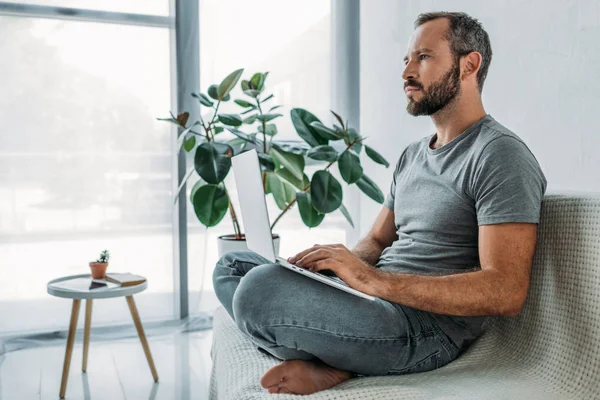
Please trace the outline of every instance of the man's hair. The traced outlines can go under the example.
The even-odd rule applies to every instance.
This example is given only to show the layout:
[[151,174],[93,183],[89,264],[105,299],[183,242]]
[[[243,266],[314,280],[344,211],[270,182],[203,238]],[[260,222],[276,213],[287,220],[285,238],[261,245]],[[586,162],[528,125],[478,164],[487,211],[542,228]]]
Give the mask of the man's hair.
[[432,12],[420,14],[417,18],[414,25],[415,29],[419,26],[425,23],[436,19],[445,18],[449,20],[450,27],[445,38],[450,42],[450,48],[456,60],[463,56],[475,51],[480,53],[482,57],[480,68],[477,73],[477,79],[479,91],[482,91],[492,57],[492,51],[489,36],[479,21],[465,13],[459,12]]

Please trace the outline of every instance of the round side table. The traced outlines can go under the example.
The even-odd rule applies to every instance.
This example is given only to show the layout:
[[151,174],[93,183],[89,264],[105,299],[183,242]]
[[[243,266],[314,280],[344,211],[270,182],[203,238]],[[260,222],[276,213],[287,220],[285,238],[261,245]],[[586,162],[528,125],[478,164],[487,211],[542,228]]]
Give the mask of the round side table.
[[86,310],[84,332],[82,372],[86,373],[92,313],[92,303],[94,299],[125,297],[127,302],[139,337],[153,377],[154,381],[158,382],[158,376],[141,321],[133,298],[134,294],[141,292],[147,288],[147,281],[137,285],[123,287],[119,286],[107,289],[83,289],[81,284],[85,278],[91,282],[91,274],[83,274],[63,277],[50,281],[47,285],[47,292],[51,295],[63,298],[73,299],[71,315],[66,347],[60,392],[59,398],[63,399],[65,395],[76,331],[81,300],[86,299]]

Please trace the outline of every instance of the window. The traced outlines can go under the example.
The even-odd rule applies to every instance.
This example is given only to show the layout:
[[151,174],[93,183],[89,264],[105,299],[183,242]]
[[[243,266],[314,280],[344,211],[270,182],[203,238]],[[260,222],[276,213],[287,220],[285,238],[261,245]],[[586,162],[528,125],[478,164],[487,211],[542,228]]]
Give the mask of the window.
[[[137,272],[149,278],[149,288],[137,298],[146,320],[173,318],[172,165],[170,126],[155,120],[170,109],[170,44],[169,29],[59,20],[0,16],[0,51],[7,62],[0,63],[0,74],[3,78],[3,95],[0,99],[0,253],[2,276],[0,283],[1,332],[65,328],[71,302],[49,296],[46,292],[47,281],[64,275],[89,273],[89,264],[105,247],[111,251],[109,270]],[[94,311],[94,324],[130,322],[131,318],[124,299],[105,300]]]
[[[0,76],[4,77],[0,109],[0,304],[1,334],[64,328],[71,306],[70,302],[47,295],[46,283],[59,276],[90,273],[88,265],[104,248],[111,251],[110,271],[127,271],[147,276],[149,289],[137,296],[146,321],[176,318],[177,294],[174,289],[179,247],[173,235],[178,208],[173,206],[175,152],[172,126],[155,118],[167,116],[177,92],[171,81],[177,61],[173,49],[172,0],[10,0],[0,7],[0,51],[7,62],[0,63]],[[262,0],[200,0],[199,22],[190,14],[179,27],[200,24],[200,79],[202,92],[237,68],[245,68],[245,78],[258,71],[269,72],[267,86],[284,117],[277,120],[279,139],[299,140],[288,114],[293,107],[306,108],[327,123],[331,123],[331,1],[316,0],[294,1]],[[233,232],[228,214],[219,226],[207,230],[199,223],[188,200],[188,274],[190,314],[213,310],[218,304],[212,289],[212,270],[218,258],[216,237]],[[328,215],[318,229],[305,228],[295,207],[278,223],[275,232],[282,236],[280,255],[291,255],[315,243],[345,242],[347,222],[339,212]],[[130,323],[129,311],[121,299],[103,300],[100,307],[94,307],[94,325]],[[101,12],[58,13],[51,7],[70,7]],[[268,204],[271,221],[281,212],[269,196]],[[231,102],[220,109],[223,113],[241,111]],[[308,175],[321,166],[308,164],[306,168]],[[227,186],[235,193],[232,173]],[[188,195],[194,183],[192,178],[187,185]],[[234,98],[244,98],[238,88]],[[181,2],[194,10],[195,3]],[[134,18],[118,13],[135,13]]]
[[16,3],[37,5],[59,7],[70,7],[93,10],[116,12],[165,16],[169,16],[169,0],[3,0],[12,3]]
[[[273,104],[283,105],[278,111],[285,117],[277,119],[278,139],[300,139],[294,129],[289,116],[290,110],[295,107],[305,108],[329,124],[331,100],[330,75],[331,62],[330,37],[330,2],[321,0],[292,1],[258,0],[250,2],[241,0],[201,0],[200,5],[200,85],[204,93],[211,84],[218,84],[229,73],[239,68],[245,68],[243,79],[249,79],[254,72],[270,72],[266,81],[267,92],[276,95]],[[192,299],[201,286],[205,291],[199,304],[193,300],[190,303],[190,312],[213,309],[220,304],[214,296],[211,277],[214,266],[218,259],[217,236],[234,233],[229,213],[218,226],[207,230],[199,222],[193,212],[193,208],[188,205],[190,294]],[[296,206],[277,223],[274,232],[282,236],[280,254],[284,256],[291,255],[316,243],[345,242],[347,223],[339,211],[329,215],[319,227],[311,230],[305,227],[301,220]],[[235,208],[239,217],[240,209],[236,198],[232,172],[225,182],[232,192]],[[276,218],[280,211],[269,195],[268,204],[271,223]],[[219,111],[239,113],[241,109],[231,102],[223,104]],[[246,98],[237,87],[231,99]],[[317,166],[307,166],[306,170],[310,177]],[[188,190],[194,185],[191,179]]]

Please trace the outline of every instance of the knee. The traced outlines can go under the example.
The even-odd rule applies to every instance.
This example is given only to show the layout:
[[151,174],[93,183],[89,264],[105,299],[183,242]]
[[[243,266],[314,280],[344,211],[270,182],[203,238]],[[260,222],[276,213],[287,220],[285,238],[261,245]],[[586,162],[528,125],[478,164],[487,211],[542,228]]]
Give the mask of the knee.
[[226,253],[218,260],[217,265],[230,267],[236,261],[241,261],[248,260],[253,253],[250,251],[235,251]]
[[217,283],[219,277],[225,275],[232,275],[232,271],[235,267],[235,261],[243,261],[248,259],[251,252],[247,251],[237,251],[235,252],[230,252],[223,255],[218,261],[213,271],[212,279],[213,281],[213,287],[216,287]]
[[235,319],[242,330],[247,330],[251,326],[259,326],[266,323],[265,318],[269,318],[273,309],[273,304],[276,304],[281,295],[281,288],[279,276],[284,269],[275,264],[264,264],[250,270],[240,282],[233,297],[232,307]]

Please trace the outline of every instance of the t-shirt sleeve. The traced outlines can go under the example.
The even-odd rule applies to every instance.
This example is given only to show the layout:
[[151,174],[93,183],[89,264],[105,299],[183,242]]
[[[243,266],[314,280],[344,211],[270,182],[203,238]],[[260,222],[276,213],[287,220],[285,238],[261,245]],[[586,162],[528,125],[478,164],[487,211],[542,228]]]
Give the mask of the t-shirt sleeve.
[[389,209],[394,210],[394,204],[396,188],[396,183],[397,177],[399,172],[400,164],[404,155],[404,151],[397,162],[392,178],[392,181],[390,185],[390,189],[384,201],[384,206]]
[[485,146],[474,169],[475,171],[471,189],[475,202],[478,225],[486,225],[512,222],[539,223],[541,205],[547,184],[546,179],[536,159],[524,143],[515,138],[508,136],[503,136],[493,140]]

